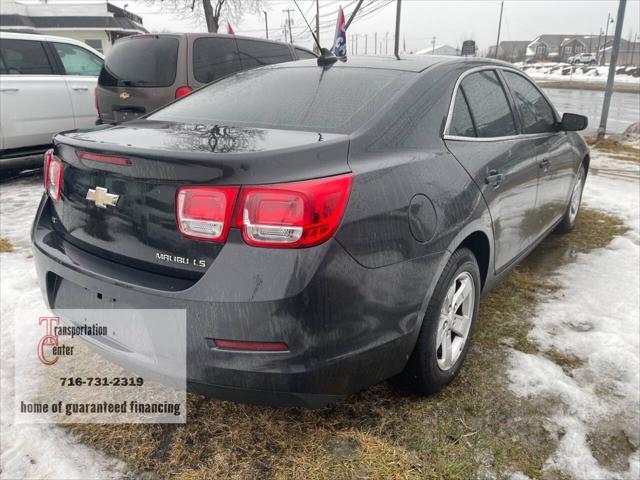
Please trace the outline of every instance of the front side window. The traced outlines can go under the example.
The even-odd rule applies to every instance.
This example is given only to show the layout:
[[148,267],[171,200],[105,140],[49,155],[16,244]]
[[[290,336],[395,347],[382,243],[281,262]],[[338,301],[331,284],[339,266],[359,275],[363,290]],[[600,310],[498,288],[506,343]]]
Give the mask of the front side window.
[[0,55],[2,58],[2,73],[12,75],[39,75],[54,74],[46,54],[42,42],[36,41],[25,40],[3,39],[0,43]]
[[242,67],[234,38],[204,37],[195,40],[193,46],[193,70],[195,79],[201,83],[208,83],[221,78],[242,69]]
[[67,75],[93,76],[97,77],[100,73],[101,68],[103,63],[101,59],[89,51],[77,46],[68,44],[54,42],[53,45],[61,60]]
[[460,86],[467,100],[471,116],[475,124],[477,136],[486,138],[516,135],[516,128],[511,109],[501,83],[495,71],[488,70],[474,73],[464,78]]
[[460,87],[456,95],[449,133],[450,135],[466,137],[477,137],[476,132],[466,99],[465,100],[464,93]]
[[243,70],[271,64],[287,62],[293,60],[291,52],[288,46],[280,44],[262,41],[244,40],[238,39],[237,42]]
[[531,134],[540,133],[551,132],[555,131],[555,126],[556,122],[554,113],[552,108],[536,87],[530,81],[518,74],[511,72],[505,71],[504,76],[508,86],[512,93],[521,119],[523,133]]

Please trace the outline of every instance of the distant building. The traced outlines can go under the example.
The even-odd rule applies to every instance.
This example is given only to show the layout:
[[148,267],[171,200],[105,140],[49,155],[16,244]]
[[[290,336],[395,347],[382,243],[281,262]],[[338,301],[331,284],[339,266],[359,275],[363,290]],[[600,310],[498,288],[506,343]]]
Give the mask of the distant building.
[[79,40],[104,53],[108,51],[115,40],[124,36],[148,32],[143,26],[141,17],[109,3],[105,0],[94,0],[55,2],[39,2],[19,0],[2,0],[0,15],[0,30],[29,33],[38,33],[61,36]]
[[598,46],[598,35],[578,35],[556,34],[550,35],[547,34],[539,36],[527,45],[526,54],[526,60],[531,61],[551,61],[560,62],[567,61],[569,57],[582,53],[596,53]]
[[[630,42],[621,38],[620,47],[617,60],[617,65],[636,66],[640,66],[640,42]],[[607,64],[610,62],[613,42],[613,38],[608,38],[606,44],[602,46],[599,52],[601,56],[604,55],[604,63]]]
[[454,56],[459,55],[459,50],[456,48],[448,45],[442,44],[444,45],[437,45],[433,47],[429,47],[415,52],[415,54],[422,55],[437,55]]
[[[498,59],[514,63],[524,61],[526,57],[527,48],[531,41],[528,40],[524,41],[503,41],[499,43],[497,59]],[[491,45],[489,49],[487,56],[491,58],[495,58],[495,45]]]

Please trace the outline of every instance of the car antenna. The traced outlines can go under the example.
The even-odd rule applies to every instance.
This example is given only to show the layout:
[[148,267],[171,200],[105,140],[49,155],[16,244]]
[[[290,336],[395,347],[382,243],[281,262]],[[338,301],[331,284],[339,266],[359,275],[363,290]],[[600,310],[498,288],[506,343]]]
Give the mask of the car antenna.
[[320,53],[320,55],[317,60],[318,66],[327,66],[331,65],[337,61],[337,58],[329,49],[321,47],[319,40],[314,33],[307,20],[300,8],[296,0],[293,0],[298,10],[306,24],[311,34]]

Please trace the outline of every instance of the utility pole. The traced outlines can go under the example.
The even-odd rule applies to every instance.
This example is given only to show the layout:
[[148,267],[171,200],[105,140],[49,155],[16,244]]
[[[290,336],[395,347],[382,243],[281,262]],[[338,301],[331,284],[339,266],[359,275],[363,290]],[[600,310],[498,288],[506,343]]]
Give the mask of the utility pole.
[[598,65],[600,62],[600,53],[601,39],[603,32],[602,28],[600,28],[599,33],[598,41],[598,45],[596,51],[596,58]]
[[400,59],[399,55],[400,33],[401,6],[401,0],[396,0],[397,5],[396,12],[395,32],[394,53],[395,57],[399,60]]
[[378,51],[378,45],[377,36],[377,32],[375,32],[374,35],[374,55],[376,55],[377,57]]
[[293,43],[292,37],[291,18],[291,12],[295,12],[294,11],[293,9],[285,9],[282,11],[287,13],[287,22],[289,33],[289,39],[290,43]]
[[266,36],[267,40],[269,38],[268,23],[267,11],[263,11],[265,20],[265,28]]
[[364,55],[368,55],[368,34],[364,34],[365,40],[365,48]]
[[435,52],[435,50],[436,38],[438,37],[434,36],[432,38],[432,56]]
[[388,38],[389,32],[386,32],[385,35],[385,55],[388,55]]
[[605,135],[608,116],[613,89],[618,54],[621,41],[623,23],[625,11],[626,3],[627,0],[619,0],[617,20],[612,48],[606,88],[605,92],[600,123],[597,134],[597,139],[603,139]]
[[[320,43],[320,13],[319,0],[316,0],[316,38]],[[318,47],[315,43],[314,45],[314,51],[318,54],[320,54]]]
[[590,33],[589,38],[589,54],[593,53],[592,52],[592,43],[593,35],[594,34]]
[[354,39],[355,37],[354,44],[355,47],[354,52],[355,56],[359,55],[358,54],[358,36],[360,36],[356,33],[355,35],[354,33]]
[[497,37],[494,58],[498,59],[497,58],[498,54],[499,43],[500,41],[501,27],[503,13],[504,1],[502,1],[501,4],[499,21]]
[[613,19],[609,13],[608,15],[605,33],[604,39],[603,50],[603,55],[602,55],[600,64],[603,66],[606,60],[606,53],[605,55],[608,32],[609,24],[613,22]]

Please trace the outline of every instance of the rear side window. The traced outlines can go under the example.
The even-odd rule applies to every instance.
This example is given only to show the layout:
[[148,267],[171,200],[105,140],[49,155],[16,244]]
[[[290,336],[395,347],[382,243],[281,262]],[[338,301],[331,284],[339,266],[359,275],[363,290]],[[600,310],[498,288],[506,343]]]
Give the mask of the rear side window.
[[317,58],[313,53],[303,49],[295,48],[295,51],[298,59],[313,59]]
[[449,135],[468,137],[476,137],[476,133],[475,129],[468,105],[463,93],[462,88],[459,87],[455,100],[451,123],[449,130]]
[[194,78],[201,83],[208,83],[240,70],[242,69],[236,45],[235,39],[231,38],[209,37],[211,38],[199,38],[194,41],[193,48],[193,66]]
[[105,63],[99,78],[99,84],[103,86],[158,87],[167,87],[173,85],[176,75],[179,42],[177,38],[171,37],[149,36],[134,36],[116,42],[105,58]]
[[85,49],[74,45],[59,43],[52,43],[57,52],[61,60],[67,75],[92,76],[99,76],[102,65],[102,59]]
[[266,65],[291,61],[293,60],[291,52],[288,46],[269,42],[246,40],[237,39],[237,43],[243,69],[248,69]]
[[44,49],[42,42],[36,41],[7,39],[3,39],[0,43],[0,56],[2,57],[3,73],[13,75],[41,75],[52,74],[53,70]]
[[475,124],[477,137],[496,137],[516,135],[516,128],[511,109],[505,93],[498,77],[494,71],[481,71],[467,76],[461,83],[461,87],[467,100],[470,112]]
[[512,72],[505,71],[504,74],[507,84],[513,95],[521,120],[523,132],[529,134],[551,132],[555,131],[556,120],[552,108],[535,86],[531,82],[520,75]]
[[242,71],[194,92],[150,115],[148,120],[172,121],[193,124],[224,125],[292,129],[332,133],[350,133],[377,113],[398,90],[415,74],[401,71],[354,68],[280,67],[282,66]]

